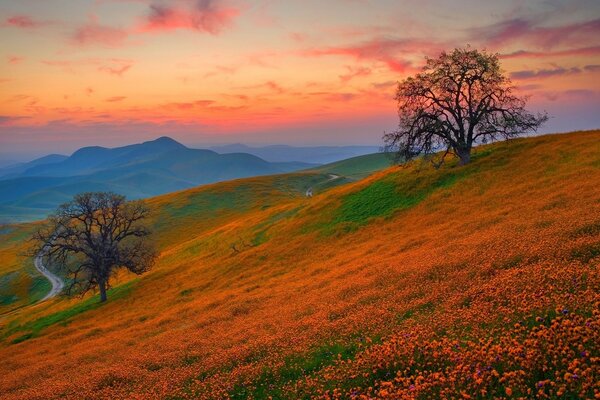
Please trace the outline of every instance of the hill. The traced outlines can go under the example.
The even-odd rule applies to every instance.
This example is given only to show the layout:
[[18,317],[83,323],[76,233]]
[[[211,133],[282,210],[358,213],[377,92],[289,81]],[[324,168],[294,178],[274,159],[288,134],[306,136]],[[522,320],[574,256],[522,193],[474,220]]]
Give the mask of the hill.
[[51,154],[28,162],[22,163],[18,163],[5,166],[0,169],[0,178],[6,179],[7,177],[16,176],[28,170],[40,165],[47,165],[57,163],[65,160],[69,157],[62,155],[55,154]]
[[118,148],[88,147],[80,149],[67,158],[54,157],[40,159],[26,165],[20,166],[21,173],[8,175],[0,179],[0,222],[23,221],[43,218],[58,205],[70,199],[76,193],[95,190],[110,191],[126,195],[130,198],[143,198],[192,187],[199,185],[243,177],[275,174],[308,168],[311,164],[296,162],[270,163],[250,154],[236,153],[221,155],[209,150],[190,149],[170,138],[164,137],[156,140]]
[[[96,298],[55,300],[17,310],[0,318],[0,390],[6,398],[414,398],[504,398],[509,397],[592,398],[599,392],[600,316],[600,130],[513,140],[477,148],[471,164],[460,168],[454,161],[437,170],[412,163],[405,167],[392,167],[308,198],[301,195],[302,188],[329,178],[329,171],[249,178],[214,184],[148,199],[161,256],[157,266],[143,277],[120,276],[106,304],[99,305]],[[0,244],[0,260],[14,260],[31,224],[9,228]]]
[[373,154],[367,154],[335,162],[314,168],[313,170],[321,172],[344,176],[350,179],[361,179],[375,172],[388,167],[391,165],[391,160],[385,153],[375,153]]
[[231,144],[220,146],[214,146],[210,149],[222,154],[231,153],[246,153],[254,155],[271,162],[283,162],[291,160],[308,163],[317,164],[326,164],[358,156],[378,152],[379,148],[376,146],[312,146],[300,147],[285,145],[274,145],[259,147],[254,147],[241,144]]

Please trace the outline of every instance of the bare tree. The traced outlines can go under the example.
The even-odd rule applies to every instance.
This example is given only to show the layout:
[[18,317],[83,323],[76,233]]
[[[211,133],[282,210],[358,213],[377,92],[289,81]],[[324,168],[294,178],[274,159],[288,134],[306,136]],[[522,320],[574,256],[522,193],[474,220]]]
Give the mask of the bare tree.
[[395,161],[406,160],[422,155],[426,156],[439,168],[448,154],[453,154],[459,158],[461,164],[469,164],[473,145],[503,138],[507,139],[518,136],[528,131],[534,131],[548,119],[546,114],[532,114],[525,109],[527,98],[515,95],[515,88],[501,70],[498,55],[476,50],[468,47],[455,49],[450,53],[442,52],[438,58],[427,58],[422,72],[399,83],[396,95],[399,108],[399,127],[397,131],[384,135],[385,151],[395,154]]
[[125,197],[112,193],[93,192],[76,195],[71,202],[61,205],[54,214],[50,216],[47,224],[35,233],[36,247],[34,251],[42,256],[46,263],[57,265],[67,272],[72,281],[67,286],[67,294],[78,293],[84,294],[89,290],[99,288],[101,302],[106,301],[111,277],[118,268],[124,268],[136,274],[141,274],[150,269],[156,258],[155,249],[146,241],[151,231],[140,222],[148,217],[149,211],[141,201],[126,201]]

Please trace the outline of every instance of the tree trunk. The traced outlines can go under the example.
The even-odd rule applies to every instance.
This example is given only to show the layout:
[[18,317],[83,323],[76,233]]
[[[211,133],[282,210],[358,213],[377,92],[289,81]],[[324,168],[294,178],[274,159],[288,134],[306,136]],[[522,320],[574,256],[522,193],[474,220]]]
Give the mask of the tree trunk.
[[466,147],[460,147],[456,149],[456,154],[459,158],[460,159],[459,164],[461,165],[465,165],[471,162],[471,149]]
[[99,282],[100,298],[100,302],[105,302],[107,299],[106,286],[106,282],[102,281]]

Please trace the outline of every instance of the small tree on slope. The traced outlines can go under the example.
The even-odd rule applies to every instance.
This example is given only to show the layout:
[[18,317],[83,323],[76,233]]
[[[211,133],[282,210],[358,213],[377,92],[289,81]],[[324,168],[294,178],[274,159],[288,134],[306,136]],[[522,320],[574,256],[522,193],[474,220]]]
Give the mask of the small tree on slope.
[[[489,54],[468,48],[456,49],[450,53],[444,52],[436,59],[427,58],[422,72],[399,83],[396,95],[399,108],[399,127],[397,131],[384,135],[385,150],[395,154],[395,161],[406,160],[422,155],[429,156],[435,166],[440,166],[448,154],[455,154],[463,165],[470,162],[472,146],[477,143],[484,143],[501,138],[512,138],[529,131],[536,131],[548,118],[546,114],[532,114],[525,109],[527,98],[516,96],[511,81],[501,72],[498,54]],[[440,156],[430,157],[440,151]]]
[[112,193],[95,192],[76,195],[72,201],[61,206],[49,219],[49,223],[34,234],[37,245],[35,250],[45,261],[59,266],[65,270],[71,279],[71,283],[67,287],[68,294],[77,293],[83,294],[92,289],[98,288],[101,302],[106,301],[111,278],[119,267],[140,275],[150,269],[157,257],[153,248],[147,241],[150,231],[140,222],[148,216],[149,211],[141,201],[126,201],[125,197]]

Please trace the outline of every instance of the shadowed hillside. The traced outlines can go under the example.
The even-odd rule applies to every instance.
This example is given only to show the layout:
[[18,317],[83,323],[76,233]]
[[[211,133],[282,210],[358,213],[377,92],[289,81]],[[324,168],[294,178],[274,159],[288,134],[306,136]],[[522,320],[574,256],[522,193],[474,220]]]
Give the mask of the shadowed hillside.
[[[148,199],[160,255],[158,266],[140,278],[121,275],[106,304],[99,305],[96,298],[51,300],[0,317],[0,390],[5,398],[235,398],[435,398],[468,395],[481,398],[528,397],[557,398],[593,397],[598,394],[600,344],[600,131],[512,140],[476,148],[471,164],[460,168],[454,160],[437,170],[416,162],[404,167],[391,167],[358,181],[349,182],[363,175],[349,164],[303,173],[258,177],[220,183]],[[3,280],[10,271],[24,281],[28,260],[18,256],[30,224],[4,230],[1,249]],[[303,191],[327,182],[333,174],[344,174],[345,184],[306,198]]]

